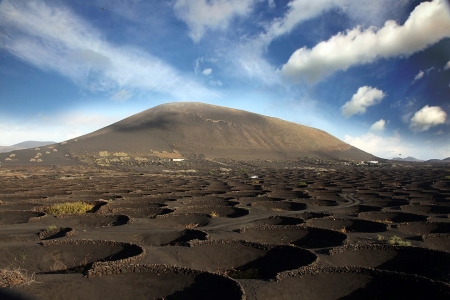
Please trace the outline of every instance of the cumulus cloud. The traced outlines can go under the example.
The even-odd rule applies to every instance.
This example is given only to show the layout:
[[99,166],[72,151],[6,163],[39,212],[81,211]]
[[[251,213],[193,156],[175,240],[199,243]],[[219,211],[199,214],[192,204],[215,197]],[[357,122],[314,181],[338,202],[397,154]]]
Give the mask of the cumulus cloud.
[[42,69],[55,71],[69,78],[84,89],[94,91],[101,91],[115,93],[123,88],[132,89],[138,88],[146,91],[167,94],[179,99],[191,98],[196,99],[210,99],[216,94],[199,83],[184,75],[160,59],[139,49],[128,47],[116,47],[106,42],[99,31],[86,23],[71,11],[58,4],[55,7],[41,1],[11,1],[5,0],[0,3],[0,26],[7,29],[8,35],[0,35],[0,48],[24,61],[32,64]]
[[207,30],[223,30],[227,29],[231,20],[235,17],[248,15],[251,11],[252,7],[256,0],[214,0],[210,1],[204,0],[177,0],[174,4],[174,9],[177,17],[185,22],[190,29],[189,35],[194,42],[199,42]]
[[410,127],[411,130],[420,132],[429,130],[432,127],[445,123],[447,115],[445,111],[443,111],[440,107],[436,106],[429,106],[427,105],[420,110],[416,112],[409,122],[411,122]]
[[414,82],[421,79],[424,76],[425,72],[424,73],[421,69],[418,74],[414,77]]
[[400,56],[408,56],[422,50],[446,37],[450,37],[450,16],[445,0],[434,0],[430,2],[423,2],[414,9],[404,24],[400,25],[392,20],[386,22],[382,28],[371,27],[363,30],[360,26],[346,32],[337,34],[326,41],[321,42],[311,49],[303,47],[294,52],[282,69],[283,75],[299,80],[304,80],[315,83],[339,70],[346,70],[352,66],[371,63],[380,58],[388,58]]
[[381,132],[385,130],[386,121],[384,119],[380,119],[380,120],[374,123],[370,128],[370,132]]
[[204,69],[202,73],[203,75],[207,75],[206,76],[211,74],[212,73],[212,69],[210,68],[206,69]]
[[385,93],[377,88],[373,88],[369,86],[363,86],[358,89],[357,93],[353,95],[351,100],[347,102],[341,107],[341,111],[343,115],[347,118],[355,114],[361,114],[366,113],[367,107],[375,105],[381,102],[381,100],[385,97]]
[[354,137],[349,135],[345,135],[344,141],[355,147],[382,158],[390,159],[395,157],[399,157],[399,153],[404,157],[411,156],[420,159],[445,158],[450,156],[450,143],[445,143],[440,146],[432,143],[430,144],[425,144],[421,142],[413,142],[405,140],[396,130],[392,135],[385,137],[372,132],[369,132],[363,135]]
[[387,137],[383,137],[372,132],[370,132],[358,137],[353,137],[349,135],[345,135],[344,141],[351,145],[369,153],[373,154],[379,157],[386,158],[391,159],[389,158],[397,157],[399,153],[409,153],[411,147],[412,146],[402,140],[401,135],[394,131],[394,135]]
[[450,68],[450,61],[448,62],[447,63],[444,67],[444,71],[449,70]]

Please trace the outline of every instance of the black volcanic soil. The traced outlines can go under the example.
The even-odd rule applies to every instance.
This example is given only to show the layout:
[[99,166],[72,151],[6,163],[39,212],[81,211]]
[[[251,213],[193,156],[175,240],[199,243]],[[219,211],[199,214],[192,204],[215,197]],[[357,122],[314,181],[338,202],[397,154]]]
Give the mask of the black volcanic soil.
[[[450,170],[447,165],[381,164],[377,166],[355,166],[340,164],[336,161],[331,164],[310,160],[283,162],[240,163],[229,160],[215,161],[201,159],[182,163],[170,162],[153,166],[126,168],[48,165],[34,166],[4,166],[0,168],[0,299],[12,293],[21,299],[359,299],[393,298],[428,299],[450,299]],[[97,204],[97,210],[79,215],[47,215],[44,208],[52,204],[81,201]]]

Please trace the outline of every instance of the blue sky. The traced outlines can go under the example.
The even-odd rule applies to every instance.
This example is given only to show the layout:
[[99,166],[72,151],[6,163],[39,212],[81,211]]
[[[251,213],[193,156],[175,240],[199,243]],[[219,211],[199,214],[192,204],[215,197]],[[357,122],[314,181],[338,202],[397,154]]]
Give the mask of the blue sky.
[[0,145],[5,146],[28,140],[52,140],[58,142],[85,134],[162,103],[178,101],[198,101],[251,111],[322,129],[344,141],[368,152],[386,158],[412,156],[423,159],[450,157],[450,10],[446,0],[421,1],[407,0],[294,0],[290,1],[262,0],[188,0],[158,1],[132,0],[76,0],[66,1],[0,0]]

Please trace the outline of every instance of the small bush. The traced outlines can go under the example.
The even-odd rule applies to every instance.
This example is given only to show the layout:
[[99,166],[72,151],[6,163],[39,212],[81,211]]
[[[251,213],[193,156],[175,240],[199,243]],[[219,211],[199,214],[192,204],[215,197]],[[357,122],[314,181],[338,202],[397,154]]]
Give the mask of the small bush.
[[304,181],[300,181],[298,184],[298,187],[307,187],[308,184]]
[[79,201],[75,202],[70,202],[55,204],[52,205],[45,211],[49,214],[57,215],[62,214],[81,214],[91,212],[94,206],[93,204],[86,203],[84,202]]
[[51,225],[47,227],[47,230],[52,231],[50,230],[54,230],[58,228],[56,225]]
[[219,217],[219,214],[216,212],[214,211],[212,212],[208,215],[212,218]]
[[387,238],[380,235],[378,235],[377,238],[377,240],[381,242],[385,242],[391,245],[402,246],[409,246],[413,245],[410,243],[412,242],[406,241],[397,236],[393,236],[388,239]]
[[407,246],[411,246],[411,242],[402,240],[401,238],[397,236],[392,236],[388,241],[388,242],[390,245]]
[[34,282],[35,282],[34,277],[34,273],[30,276],[27,275],[27,271],[23,269],[19,268],[15,268],[13,269],[9,267],[8,268],[0,269],[0,288],[13,287],[15,286],[27,284],[28,285]]

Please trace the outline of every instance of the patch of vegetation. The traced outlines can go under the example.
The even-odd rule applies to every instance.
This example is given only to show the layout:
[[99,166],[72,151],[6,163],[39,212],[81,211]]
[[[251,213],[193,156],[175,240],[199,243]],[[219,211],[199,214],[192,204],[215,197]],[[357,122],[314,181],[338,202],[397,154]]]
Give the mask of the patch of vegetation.
[[35,282],[34,276],[34,272],[31,276],[28,276],[27,272],[25,269],[19,268],[14,268],[6,267],[8,268],[0,269],[0,288],[13,287],[15,286],[27,284],[28,285],[34,282]]
[[54,204],[49,207],[46,211],[49,214],[57,215],[64,214],[81,214],[91,212],[94,207],[94,204],[85,203],[85,202],[78,201],[76,202],[69,202]]
[[216,212],[214,211],[212,212],[208,215],[212,218],[219,217],[219,214]]
[[389,239],[383,236],[379,235],[378,234],[377,239],[378,241],[387,243],[391,245],[398,246],[410,246],[413,244],[409,241],[406,241],[395,235],[389,238]]
[[52,231],[50,230],[54,230],[58,228],[56,225],[51,225],[47,227],[47,230]]
[[199,223],[190,223],[188,224],[187,224],[183,227],[186,229],[193,229],[199,226]]
[[307,187],[308,185],[305,181],[301,181],[298,183],[298,187]]
[[443,178],[446,179],[450,180],[450,175],[448,175]]

